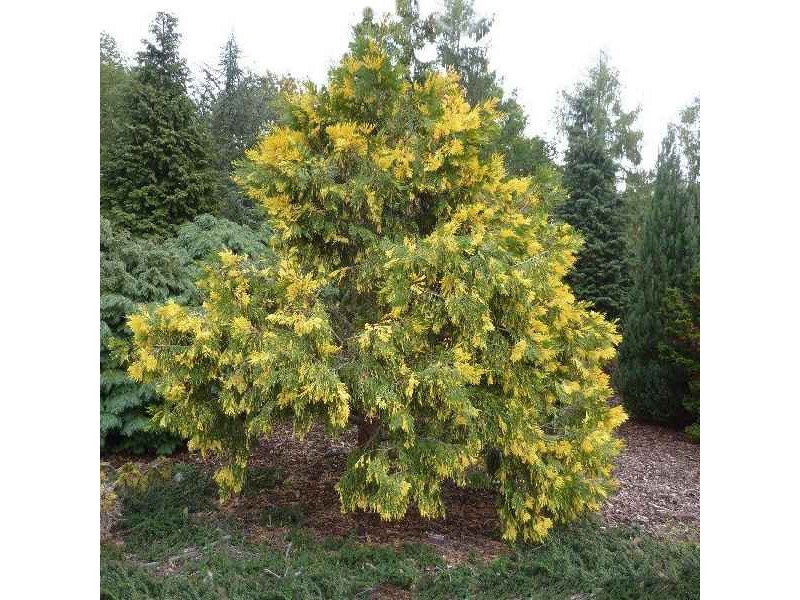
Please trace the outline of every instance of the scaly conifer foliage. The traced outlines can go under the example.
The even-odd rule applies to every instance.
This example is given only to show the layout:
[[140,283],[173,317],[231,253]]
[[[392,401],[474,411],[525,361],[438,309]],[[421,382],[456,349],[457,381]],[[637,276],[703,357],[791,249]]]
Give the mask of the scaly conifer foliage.
[[122,450],[140,452],[152,449],[159,453],[170,453],[181,443],[178,437],[152,427],[149,412],[161,401],[152,387],[132,381],[125,371],[129,360],[127,349],[131,334],[126,325],[126,314],[136,311],[141,304],[162,303],[170,297],[190,306],[200,306],[201,300],[194,282],[202,275],[202,262],[210,255],[225,248],[235,252],[265,257],[272,255],[265,243],[271,233],[265,228],[257,233],[246,227],[208,215],[203,215],[182,226],[177,236],[159,243],[134,238],[125,230],[115,229],[107,219],[101,219],[100,254],[100,376],[100,450]]
[[263,204],[279,239],[277,263],[255,260],[223,251],[200,284],[205,300],[201,311],[172,302],[131,316],[136,359],[128,371],[134,379],[154,384],[166,399],[155,418],[160,425],[187,437],[191,448],[217,454],[222,462],[216,476],[223,499],[243,489],[250,448],[279,421],[290,421],[299,435],[319,421],[334,433],[354,422],[360,439],[337,486],[343,510],[371,510],[385,519],[400,519],[413,503],[424,517],[443,516],[442,487],[449,479],[462,486],[480,478],[497,491],[505,539],[541,540],[553,525],[597,508],[614,486],[610,468],[621,444],[611,433],[626,417],[621,407],[608,407],[610,391],[602,365],[613,356],[619,337],[603,316],[577,301],[564,281],[579,244],[569,225],[551,223],[548,204],[535,194],[530,179],[506,177],[502,156],[485,152],[500,118],[493,99],[470,107],[455,73],[433,73],[415,83],[388,43],[360,29],[341,63],[331,70],[328,86],[286,97],[287,117],[250,151],[236,178],[248,195]]

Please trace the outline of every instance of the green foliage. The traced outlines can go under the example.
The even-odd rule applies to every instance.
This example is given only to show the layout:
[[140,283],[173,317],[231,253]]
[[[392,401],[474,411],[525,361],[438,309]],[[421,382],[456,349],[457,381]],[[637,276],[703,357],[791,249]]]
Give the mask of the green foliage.
[[114,223],[140,235],[164,236],[174,233],[178,225],[206,212],[215,212],[219,191],[219,177],[213,165],[213,150],[209,136],[186,92],[188,70],[178,51],[180,36],[176,30],[177,20],[171,15],[159,12],[151,27],[152,41],[146,41],[145,50],[139,53],[130,85],[126,86],[120,109],[123,126],[116,133],[102,152],[104,158],[101,173],[101,213]]
[[125,315],[136,310],[140,303],[161,302],[174,296],[185,302],[194,302],[196,297],[193,278],[186,268],[187,260],[185,253],[147,240],[135,240],[127,231],[115,229],[107,219],[101,219],[100,244],[100,448],[141,452],[154,447],[159,453],[168,453],[174,450],[179,440],[170,434],[154,430],[146,409],[158,401],[153,387],[138,384],[130,380],[125,371],[127,360],[124,343],[130,336],[125,324]]
[[272,234],[268,225],[262,225],[255,229],[207,214],[199,216],[192,221],[181,226],[175,237],[165,240],[164,245],[186,253],[194,268],[192,273],[194,282],[203,274],[202,265],[204,261],[224,248],[236,254],[245,254],[251,257],[269,257],[275,255],[267,245]]
[[680,379],[686,383],[682,404],[685,410],[695,422],[687,428],[687,433],[695,439],[699,440],[700,394],[700,283],[699,272],[695,272],[692,277],[690,286],[686,289],[673,287],[665,290],[663,302],[659,317],[664,326],[663,339],[659,343],[659,356],[662,362],[674,366],[678,371]]
[[123,99],[131,78],[130,73],[113,37],[103,31],[100,40],[100,163],[102,173],[106,164],[108,148],[115,144],[117,136],[124,126]]
[[621,198],[615,190],[615,175],[613,162],[598,139],[575,136],[571,141],[566,156],[564,183],[569,192],[569,199],[558,209],[558,216],[578,230],[583,235],[584,245],[579,254],[574,269],[569,275],[567,280],[578,297],[591,302],[596,308],[612,318],[619,318],[623,312],[629,277]]
[[622,209],[625,228],[624,238],[627,246],[627,256],[628,264],[632,270],[636,260],[636,256],[641,243],[642,231],[651,200],[653,191],[654,174],[651,170],[637,169],[627,174],[625,180],[625,189],[622,195]]
[[687,425],[699,417],[699,101],[695,101],[688,122],[670,127],[662,145],[657,165],[652,201],[644,224],[634,277],[630,308],[624,323],[625,337],[620,352],[616,381],[622,393],[626,407],[639,417],[676,425]]
[[[553,160],[554,148],[539,137],[525,135],[527,118],[514,93],[507,95],[503,90],[501,78],[490,68],[485,39],[491,31],[492,19],[476,15],[472,0],[445,0],[441,12],[436,12],[423,19],[415,0],[397,0],[395,14],[378,23],[374,22],[370,10],[355,31],[382,35],[392,56],[408,70],[409,80],[420,83],[434,70],[451,69],[459,75],[468,103],[476,105],[492,98],[498,99],[498,127],[488,133],[491,137],[484,146],[484,153],[488,156],[495,152],[504,155],[507,173],[517,176],[532,176],[542,188],[538,191],[550,201],[561,200],[560,173]],[[420,60],[416,54],[431,44],[436,52],[436,60],[425,62]]]
[[590,521],[559,529],[541,546],[533,548],[520,547],[511,556],[499,558],[486,565],[463,565],[443,573],[425,577],[419,585],[419,598],[527,598],[540,599],[587,598],[612,600],[665,599],[682,599],[699,598],[699,547],[691,543],[662,541],[634,529],[602,527]]
[[319,541],[293,526],[283,545],[248,543],[234,525],[221,520],[212,507],[209,479],[194,467],[178,464],[173,479],[124,496],[126,523],[120,531],[126,553],[108,543],[101,546],[101,598],[113,599],[178,598],[309,598],[344,599],[366,597],[384,587],[420,598],[523,598],[558,599],[584,596],[607,600],[649,598],[690,599],[699,597],[699,547],[692,543],[659,539],[634,529],[602,527],[591,521],[557,529],[543,545],[516,547],[510,554],[487,562],[472,560],[453,567],[445,564],[437,548],[412,543],[396,547],[378,546],[344,538],[329,538]]
[[436,28],[435,42],[440,66],[451,68],[459,73],[461,82],[464,87],[467,101],[473,105],[492,97],[498,97],[498,76],[489,66],[487,47],[480,42],[490,33],[493,22],[493,17],[478,17],[475,13],[473,0],[444,0],[441,13],[435,16]]
[[621,94],[622,88],[618,71],[611,66],[607,55],[601,52],[597,61],[590,69],[586,79],[578,83],[573,91],[563,93],[564,103],[560,112],[560,127],[566,133],[568,141],[570,136],[582,136],[600,139],[606,152],[614,162],[615,171],[626,171],[639,164],[641,160],[640,147],[643,133],[634,126],[640,110],[640,106],[628,112],[622,106]]
[[101,462],[100,467],[100,525],[101,539],[109,533],[115,525],[119,517],[121,511],[119,497],[115,490],[115,482],[109,475],[110,470],[107,463]]
[[640,161],[639,147],[642,133],[632,128],[639,109],[627,113],[621,108],[618,73],[611,68],[605,56],[601,55],[600,60],[589,72],[587,80],[578,84],[573,93],[564,93],[564,105],[561,111],[561,128],[567,137],[568,147],[565,155],[564,184],[568,192],[568,200],[559,207],[558,216],[579,230],[584,240],[584,246],[568,279],[578,298],[589,301],[598,309],[614,319],[623,315],[629,286],[629,253],[625,237],[626,222],[622,200],[616,188],[618,174],[627,163],[636,164]]
[[290,84],[287,79],[281,80],[271,73],[261,76],[244,69],[240,64],[241,51],[232,34],[222,49],[218,65],[215,69],[206,68],[200,102],[201,109],[215,148],[217,169],[223,174],[225,196],[221,210],[222,215],[234,221],[252,223],[263,219],[262,214],[254,204],[239,191],[230,178],[233,163],[243,158],[245,150],[250,147],[265,133],[268,126],[276,121],[278,116],[277,100],[280,89]]
[[114,228],[108,220],[101,218],[100,255],[100,321],[101,337],[100,366],[100,429],[101,449],[140,452],[153,449],[160,453],[170,453],[178,446],[179,438],[153,428],[148,410],[160,403],[152,387],[133,382],[125,372],[129,359],[126,347],[131,335],[125,324],[125,316],[137,310],[140,304],[159,303],[171,298],[197,307],[201,300],[194,282],[202,275],[202,263],[211,253],[227,248],[238,253],[264,257],[271,255],[264,242],[269,236],[268,229],[263,228],[257,233],[246,227],[207,215],[201,215],[196,220],[181,227],[176,237],[159,243],[133,238],[128,232]]
[[286,116],[250,151],[235,178],[246,193],[264,206],[276,235],[277,261],[252,260],[222,251],[200,283],[205,303],[199,310],[172,302],[130,316],[128,323],[134,333],[135,359],[127,371],[135,380],[154,385],[166,400],[153,415],[159,425],[189,439],[190,448],[217,454],[221,462],[215,476],[223,499],[243,489],[250,448],[278,422],[291,421],[300,435],[318,420],[335,433],[351,422],[359,425],[359,442],[337,487],[343,509],[369,509],[385,519],[400,519],[413,503],[424,517],[444,515],[441,491],[446,479],[466,486],[469,472],[484,470],[485,454],[495,455],[490,482],[498,492],[505,539],[542,540],[554,523],[572,520],[585,511],[596,510],[614,486],[610,466],[621,444],[611,433],[626,417],[621,408],[607,406],[610,389],[602,366],[613,357],[618,338],[612,325],[574,298],[562,279],[573,263],[577,242],[569,226],[552,222],[538,181],[507,177],[502,156],[489,151],[501,118],[494,99],[469,106],[455,74],[434,72],[415,84],[380,28],[360,29],[341,63],[332,69],[328,86],[285,96]]
[[121,487],[120,497],[122,501],[122,518],[119,526],[125,533],[127,549],[145,560],[157,560],[166,558],[170,552],[182,545],[196,544],[201,545],[217,538],[219,534],[217,528],[222,525],[222,521],[206,522],[193,518],[197,512],[212,510],[214,485],[210,477],[195,465],[178,465],[169,471],[169,477],[150,478],[145,486]]

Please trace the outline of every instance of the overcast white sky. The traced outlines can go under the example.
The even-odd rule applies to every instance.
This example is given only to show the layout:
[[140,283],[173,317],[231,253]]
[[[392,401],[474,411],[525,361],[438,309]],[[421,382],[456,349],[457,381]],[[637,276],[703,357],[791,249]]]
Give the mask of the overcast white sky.
[[[490,63],[503,76],[506,89],[515,89],[529,116],[529,132],[554,139],[553,111],[561,89],[569,87],[584,74],[601,49],[608,53],[614,66],[619,69],[627,105],[642,104],[639,125],[644,132],[643,164],[652,166],[667,124],[700,90],[700,43],[696,10],[691,2],[558,1],[544,2],[500,0],[475,0],[477,14],[495,16],[490,42]],[[394,0],[308,0],[208,3],[187,1],[156,2],[143,0],[123,3],[107,2],[99,5],[99,28],[113,34],[124,53],[134,56],[156,11],[169,10],[177,16],[183,37],[182,52],[195,73],[202,63],[215,63],[220,49],[230,32],[234,32],[244,55],[244,63],[258,71],[270,70],[324,83],[328,69],[346,51],[352,25],[359,20],[364,6],[370,5],[378,15],[393,10]],[[439,0],[420,0],[421,10],[424,15],[438,8]]]

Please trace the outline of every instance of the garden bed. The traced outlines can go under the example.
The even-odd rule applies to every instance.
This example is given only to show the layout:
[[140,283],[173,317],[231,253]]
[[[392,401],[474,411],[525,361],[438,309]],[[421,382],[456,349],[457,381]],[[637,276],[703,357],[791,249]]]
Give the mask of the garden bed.
[[[421,518],[412,508],[403,520],[383,523],[374,513],[341,513],[335,485],[344,469],[348,452],[355,442],[355,429],[336,439],[329,438],[320,430],[312,430],[302,441],[293,437],[289,427],[276,429],[252,454],[248,484],[242,494],[222,507],[219,515],[234,520],[245,536],[252,541],[281,544],[290,529],[299,526],[320,539],[331,536],[353,538],[363,542],[397,546],[407,543],[422,543],[435,546],[448,563],[460,563],[468,557],[492,558],[507,552],[508,546],[501,541],[493,492],[460,489],[449,484],[443,493],[448,515],[444,519],[432,520]],[[620,483],[619,490],[605,504],[601,513],[601,526],[633,526],[655,535],[699,541],[699,445],[686,440],[681,433],[649,424],[626,423],[617,432],[625,442],[625,448],[617,459],[616,477]],[[212,461],[186,452],[172,457],[177,462],[189,462],[208,469],[213,467]]]

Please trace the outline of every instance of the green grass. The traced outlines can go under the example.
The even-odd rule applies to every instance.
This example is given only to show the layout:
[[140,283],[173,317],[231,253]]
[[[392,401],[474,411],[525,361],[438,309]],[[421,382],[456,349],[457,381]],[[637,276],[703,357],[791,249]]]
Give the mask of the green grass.
[[245,497],[253,496],[265,490],[271,490],[278,486],[284,479],[284,474],[278,469],[259,467],[249,469],[245,486],[242,493]]
[[596,522],[588,521],[556,530],[540,547],[517,547],[511,556],[499,558],[484,566],[463,565],[444,574],[421,582],[419,597],[424,598],[516,598],[549,599],[578,597],[596,599],[699,598],[699,547],[683,542],[666,542],[627,528],[602,529]]
[[110,544],[101,546],[101,598],[132,600],[150,598],[190,599],[355,598],[367,599],[379,585],[407,590],[417,598],[568,599],[699,598],[699,549],[696,544],[660,540],[628,528],[601,528],[596,521],[586,521],[555,531],[542,546],[516,546],[509,555],[484,564],[475,559],[449,569],[435,548],[418,543],[392,548],[363,544],[354,539],[332,538],[317,542],[303,531],[302,509],[296,506],[267,508],[263,518],[293,527],[281,548],[247,542],[233,524],[219,518],[213,507],[215,488],[206,475],[195,467],[184,465],[177,467],[178,478],[124,498],[121,535],[125,542],[123,550]]

